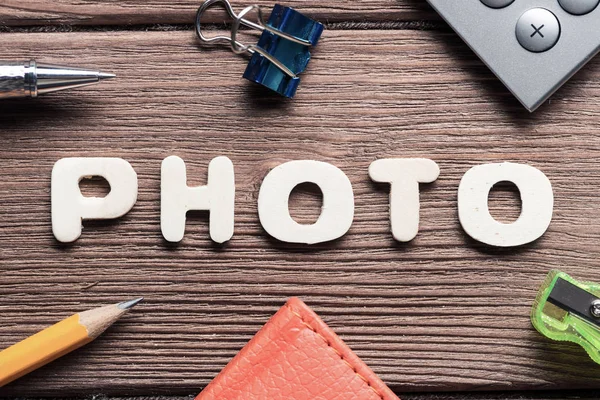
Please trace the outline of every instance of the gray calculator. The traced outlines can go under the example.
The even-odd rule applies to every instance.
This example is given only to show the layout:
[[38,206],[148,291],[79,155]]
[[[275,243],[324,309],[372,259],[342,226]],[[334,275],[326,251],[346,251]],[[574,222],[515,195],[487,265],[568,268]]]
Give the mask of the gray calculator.
[[427,0],[530,112],[534,111],[596,54],[600,49],[600,0]]

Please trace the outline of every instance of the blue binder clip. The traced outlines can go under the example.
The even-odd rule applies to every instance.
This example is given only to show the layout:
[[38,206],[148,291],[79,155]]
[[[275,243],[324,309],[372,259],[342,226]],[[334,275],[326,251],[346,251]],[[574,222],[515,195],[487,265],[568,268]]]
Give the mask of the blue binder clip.
[[[256,5],[247,7],[238,14],[234,12],[228,0],[207,0],[198,10],[196,17],[196,34],[203,43],[228,42],[235,53],[239,54],[247,52],[252,55],[243,77],[253,82],[258,83],[288,98],[293,97],[300,82],[298,75],[305,70],[310,59],[309,47],[316,45],[323,31],[323,25],[307,17],[291,8],[276,4],[273,9],[268,21],[264,22],[263,15],[260,7]],[[231,37],[219,36],[208,38],[203,35],[201,28],[201,17],[208,8],[220,2],[233,20],[231,31]],[[236,40],[240,24],[263,32],[256,45],[245,45]],[[258,24],[243,18],[249,13],[257,10]]]

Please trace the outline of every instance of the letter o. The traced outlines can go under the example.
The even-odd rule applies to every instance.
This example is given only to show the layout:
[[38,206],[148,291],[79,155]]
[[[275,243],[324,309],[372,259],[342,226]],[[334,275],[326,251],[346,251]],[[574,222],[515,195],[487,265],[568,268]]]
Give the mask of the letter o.
[[[354,199],[352,186],[347,176],[338,168],[328,163],[309,160],[298,160],[284,163],[271,170],[264,179],[259,192],[258,203],[258,210],[260,222],[267,233],[279,240],[292,243],[314,244],[334,240],[344,235],[349,229],[352,223],[354,214]],[[313,224],[300,224],[293,219],[289,212],[289,198],[292,190],[301,183],[315,183],[323,193],[323,203],[321,213],[317,221]]]
[[[517,246],[532,242],[542,236],[548,228],[552,218],[553,208],[553,193],[551,183],[545,174],[530,165],[510,163],[482,164],[471,168],[463,177],[458,188],[458,212],[460,222],[463,228],[472,238],[492,246],[507,247]],[[496,221],[489,212],[488,203],[489,192],[494,185],[503,181],[513,182],[519,190],[522,202],[521,214],[515,222],[507,224]]]

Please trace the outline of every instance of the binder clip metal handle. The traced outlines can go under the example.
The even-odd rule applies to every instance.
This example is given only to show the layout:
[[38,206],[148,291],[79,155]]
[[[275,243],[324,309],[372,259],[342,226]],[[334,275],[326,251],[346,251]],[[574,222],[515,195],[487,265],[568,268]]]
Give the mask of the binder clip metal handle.
[[[275,6],[274,11],[286,17],[279,19],[280,25],[285,25],[287,20],[296,20],[293,29],[298,30],[298,26],[311,28],[302,33],[305,37],[289,33],[279,27],[272,26],[273,14],[268,24],[264,22],[262,9],[257,5],[252,5],[245,8],[237,15],[228,0],[207,0],[201,5],[196,14],[195,28],[198,39],[205,44],[228,43],[235,54],[248,53],[252,55],[258,54],[280,70],[288,78],[273,79],[273,75],[265,79],[265,66],[261,65],[262,71],[246,72],[243,76],[253,81],[264,85],[288,97],[292,97],[298,84],[299,80],[297,73],[303,71],[311,56],[307,49],[297,54],[293,54],[295,71],[275,55],[279,41],[274,46],[271,40],[269,50],[264,48],[261,44],[266,33],[270,34],[282,39],[282,43],[290,42],[281,46],[297,45],[304,49],[316,44],[323,29],[322,25],[287,7]],[[202,31],[201,19],[206,10],[217,4],[222,6],[233,20],[230,37],[224,36],[206,37]],[[258,45],[244,44],[237,40],[237,35],[241,25],[264,32]],[[252,22],[244,17],[254,11],[257,15],[257,22]],[[251,63],[258,64],[257,58],[253,57]],[[288,59],[288,64],[291,64],[287,53]]]
[[[233,53],[240,54],[246,52],[253,54],[257,52],[267,59],[290,77],[294,78],[298,76],[277,59],[262,49],[254,45],[244,45],[236,40],[238,31],[241,24],[260,31],[267,31],[291,41],[308,47],[312,45],[308,40],[297,38],[284,32],[279,31],[265,24],[261,7],[257,5],[252,5],[245,8],[237,15],[228,0],[208,0],[197,10],[195,26],[197,36],[203,42],[208,44],[218,42],[229,42]],[[201,20],[202,16],[206,10],[219,2],[232,19],[231,37],[219,36],[208,38],[203,35],[201,27]],[[246,15],[255,10],[257,11],[258,24],[244,18]]]

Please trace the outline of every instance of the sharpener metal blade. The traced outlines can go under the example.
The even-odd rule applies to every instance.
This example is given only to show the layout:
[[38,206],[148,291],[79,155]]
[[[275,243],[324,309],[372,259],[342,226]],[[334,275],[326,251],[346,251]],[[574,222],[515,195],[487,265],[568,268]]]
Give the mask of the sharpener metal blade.
[[562,278],[558,278],[551,292],[548,297],[547,301],[561,308],[578,316],[596,326],[600,327],[600,318],[595,317],[591,311],[592,306],[595,301],[599,300],[599,298]]

